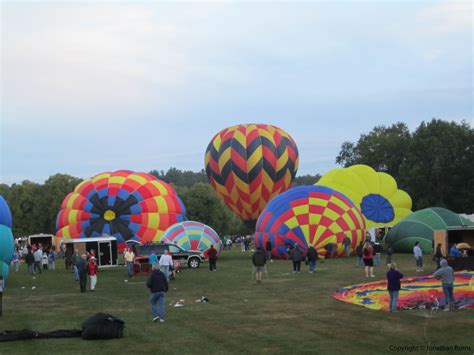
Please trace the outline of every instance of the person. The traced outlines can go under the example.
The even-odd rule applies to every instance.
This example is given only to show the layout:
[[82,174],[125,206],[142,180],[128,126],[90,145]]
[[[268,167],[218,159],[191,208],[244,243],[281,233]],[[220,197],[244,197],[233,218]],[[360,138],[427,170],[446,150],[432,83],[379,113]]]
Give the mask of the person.
[[315,248],[311,245],[308,249],[307,254],[306,256],[309,267],[309,273],[313,273],[316,272],[316,264],[319,257],[317,252]]
[[254,269],[256,277],[256,282],[261,284],[262,280],[262,275],[265,268],[266,261],[267,259],[266,255],[261,248],[257,248],[252,257],[252,262],[254,266]]
[[15,269],[15,272],[18,272],[19,270],[20,255],[17,246],[16,248],[15,246],[13,255],[12,260],[11,262]]
[[[65,269],[68,270],[71,268],[72,264],[72,258],[73,252],[71,248],[65,248],[64,254],[65,256],[64,260],[65,262]],[[63,245],[65,245],[64,243]]]
[[417,270],[415,271],[420,272],[424,271],[423,268],[423,264],[422,251],[419,245],[419,242],[417,241],[414,246],[413,251],[416,262]]
[[328,259],[332,259],[334,258],[337,247],[337,244],[335,243],[328,243],[325,247],[325,248],[327,251],[326,258]]
[[155,251],[153,250],[152,250],[150,255],[149,258],[149,263],[152,267],[154,265],[152,264],[158,263],[158,258]]
[[356,267],[362,266],[364,265],[363,256],[363,241],[361,241],[357,247],[356,250],[357,259],[356,263]]
[[272,244],[270,240],[268,239],[265,246],[266,250],[266,259],[269,260],[271,261],[269,262],[273,262],[272,255]]
[[48,268],[51,270],[55,270],[55,260],[56,258],[54,248],[52,248],[49,253],[48,258]]
[[364,243],[363,250],[363,259],[365,267],[365,271],[366,277],[376,277],[373,273],[373,249],[372,245],[369,240]]
[[438,243],[437,245],[433,259],[436,262],[437,266],[436,270],[440,269],[440,262],[444,257],[442,253],[442,247],[441,243]]
[[91,256],[88,263],[87,268],[87,272],[90,278],[90,290],[94,293],[95,289],[97,282],[97,277],[98,267],[96,262],[96,258],[93,256]]
[[345,252],[346,257],[350,257],[351,241],[351,239],[350,238],[346,236],[343,240],[343,244]]
[[27,269],[29,273],[34,275],[35,273],[35,269],[34,265],[35,261],[34,260],[34,256],[31,249],[28,249],[28,251],[25,257],[25,261],[27,265]]
[[37,270],[40,274],[42,273],[41,266],[42,261],[43,253],[41,248],[39,248],[33,253],[34,259],[34,265],[35,273]]
[[389,308],[391,312],[397,312],[397,307],[399,292],[401,288],[401,284],[400,280],[403,278],[403,274],[398,271],[394,262],[392,262],[389,267],[387,274],[386,272],[387,284],[387,290],[389,294],[390,301],[389,304]]
[[87,261],[86,263],[87,255],[83,254],[77,264],[78,275],[79,275],[80,290],[81,294],[86,292],[87,274]]
[[383,250],[383,248],[380,242],[378,241],[373,245],[374,251],[374,266],[379,266],[380,264],[381,253]]
[[211,245],[211,246],[208,250],[207,254],[209,259],[209,271],[216,271],[217,252],[217,251],[214,247],[214,245]]
[[292,260],[293,264],[293,273],[300,273],[301,263],[303,256],[302,252],[298,244],[294,244],[294,246],[292,250],[290,252],[290,259]]
[[450,255],[456,257],[460,257],[462,256],[458,249],[457,250],[457,245],[454,243],[450,249]]
[[79,255],[78,249],[75,249],[74,253],[72,256],[72,261],[73,269],[75,276],[75,280],[78,281],[79,281],[79,273],[78,268],[77,266],[81,258]]
[[392,262],[393,249],[390,243],[387,244],[386,259],[386,265],[390,265]]
[[133,275],[133,263],[135,256],[132,250],[133,249],[128,248],[125,253],[124,256],[124,258],[126,262],[127,267],[128,277],[132,277]]
[[42,260],[42,266],[43,270],[48,270],[48,254],[46,250],[43,251]]
[[161,269],[166,278],[167,282],[169,282],[170,272],[171,266],[173,263],[173,261],[169,251],[165,250],[159,260],[159,266]]
[[441,280],[443,292],[445,296],[445,311],[449,311],[454,310],[455,304],[454,294],[453,290],[454,278],[454,271],[452,267],[448,265],[447,259],[440,259],[440,269],[434,272],[433,276],[437,279]]
[[[148,278],[146,282],[146,286],[150,289],[151,294],[149,298],[153,320],[155,323],[158,319],[161,323],[165,321],[165,296],[168,289],[168,281],[165,275],[159,269],[159,265],[155,263],[152,267],[152,272]],[[156,306],[157,302],[159,302],[159,308]]]

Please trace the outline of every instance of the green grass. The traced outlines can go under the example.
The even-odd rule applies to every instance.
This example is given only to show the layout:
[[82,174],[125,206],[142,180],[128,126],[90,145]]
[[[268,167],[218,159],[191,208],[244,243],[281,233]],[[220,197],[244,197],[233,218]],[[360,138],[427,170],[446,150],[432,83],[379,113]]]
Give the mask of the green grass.
[[[205,263],[197,270],[184,269],[171,284],[167,296],[166,323],[152,323],[148,302],[149,292],[144,283],[145,277],[135,277],[125,284],[126,272],[124,267],[102,270],[98,277],[97,292],[80,294],[78,284],[71,273],[64,270],[62,263],[58,263],[59,270],[46,272],[33,279],[23,270],[10,276],[3,301],[3,315],[0,319],[0,330],[16,330],[25,328],[41,331],[80,328],[81,322],[96,312],[107,312],[126,320],[127,332],[123,339],[89,342],[79,338],[24,341],[0,344],[0,354],[72,353],[81,354],[97,350],[108,354],[130,352],[178,354],[200,353],[278,353],[282,354],[309,353],[389,353],[391,346],[459,345],[468,346],[474,351],[474,310],[465,310],[449,313],[435,312],[432,318],[426,318],[426,312],[419,310],[391,313],[371,310],[337,301],[330,296],[339,287],[367,281],[361,268],[354,268],[355,258],[331,259],[319,265],[317,274],[309,274],[303,263],[303,273],[292,275],[290,262],[281,260],[268,265],[269,279],[258,285],[251,281],[251,253],[234,250],[222,255],[217,264],[218,272],[210,273]],[[412,255],[396,255],[394,259],[405,276],[416,274]],[[168,304],[183,298],[185,307],[175,308]],[[384,277],[384,268],[376,268],[377,280]],[[207,304],[194,302],[203,295],[211,301]]]

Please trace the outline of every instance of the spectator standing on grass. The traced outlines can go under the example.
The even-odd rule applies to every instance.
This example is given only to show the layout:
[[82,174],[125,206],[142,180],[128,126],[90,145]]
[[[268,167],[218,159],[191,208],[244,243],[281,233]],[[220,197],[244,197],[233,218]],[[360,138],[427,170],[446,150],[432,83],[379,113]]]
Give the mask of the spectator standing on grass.
[[356,263],[356,267],[365,265],[364,264],[363,257],[363,241],[361,241],[357,247],[356,250],[357,259]]
[[[152,269],[153,270],[146,282],[146,286],[150,289],[151,294],[149,298],[153,320],[155,323],[158,319],[160,322],[164,322],[165,310],[165,296],[168,289],[168,281],[166,277],[159,269],[159,264],[153,264]],[[159,302],[159,309],[157,306],[157,302]]]
[[75,280],[78,281],[80,280],[79,275],[78,264],[81,259],[80,255],[79,254],[78,249],[75,249],[75,251],[73,255],[72,256],[72,263],[75,276]]
[[390,265],[392,262],[393,249],[390,243],[387,244],[386,259],[386,265]]
[[209,267],[210,271],[216,271],[217,252],[217,251],[212,244],[211,246],[207,253],[209,260]]
[[328,259],[332,259],[334,258],[337,247],[337,244],[335,243],[329,243],[325,246],[326,252],[327,250],[326,258]]
[[345,256],[348,257],[350,257],[351,241],[351,239],[350,238],[346,236],[343,240],[343,244],[345,252]]
[[317,252],[313,246],[311,245],[308,249],[307,254],[306,256],[309,267],[309,273],[314,273],[316,270],[316,264],[319,257]]
[[133,249],[128,248],[124,255],[125,263],[126,261],[128,277],[132,277],[133,275],[133,263],[135,256],[132,250]]
[[447,259],[441,259],[440,264],[441,268],[434,272],[433,276],[437,279],[441,280],[443,292],[445,296],[445,307],[444,311],[450,311],[455,309],[455,305],[454,290],[453,291],[454,283],[454,271],[452,267],[448,265]]
[[42,254],[42,249],[38,249],[34,252],[33,257],[34,255],[34,265],[35,273],[36,271],[41,274],[42,272],[41,267],[43,252]]
[[419,242],[417,241],[414,246],[413,251],[416,262],[417,270],[415,271],[420,272],[424,271],[423,269],[423,265],[422,250],[419,245]]
[[444,257],[442,253],[442,247],[441,243],[437,243],[439,244],[437,245],[433,259],[436,262],[437,266],[437,270],[440,269],[440,262]]
[[96,259],[93,255],[89,260],[87,267],[87,272],[90,278],[90,290],[95,292],[95,288],[97,283],[97,277],[98,267],[96,261]]
[[81,293],[85,293],[87,291],[86,287],[87,281],[87,255],[83,254],[77,264],[78,274],[79,275],[80,291]]
[[12,263],[13,267],[15,268],[15,272],[18,272],[19,270],[20,255],[19,254],[18,247],[15,247],[11,263]]
[[54,249],[54,246],[50,251],[48,255],[48,268],[51,270],[55,270],[55,263],[56,257]]
[[374,251],[374,266],[379,266],[380,264],[381,253],[383,250],[381,243],[378,241],[373,245]]
[[270,240],[267,240],[265,248],[266,250],[266,259],[269,260],[271,261],[269,262],[273,262],[272,255],[272,244]]
[[48,254],[46,250],[44,252],[43,250],[42,260],[42,264],[43,270],[48,270]]
[[389,303],[389,308],[391,312],[397,312],[397,307],[399,292],[401,288],[401,280],[403,276],[397,269],[395,263],[391,263],[388,272],[386,273],[387,283],[387,290],[389,293],[390,302]]
[[262,280],[262,275],[265,268],[266,261],[267,259],[265,254],[261,248],[257,248],[252,257],[252,262],[254,266],[254,270],[256,277],[256,282],[261,284]]
[[30,248],[28,251],[25,257],[25,261],[27,266],[27,269],[29,273],[34,275],[35,273],[35,269],[34,262],[35,264],[34,257],[34,256]]
[[293,273],[300,273],[301,263],[303,256],[302,252],[298,244],[294,244],[294,246],[292,250],[290,252],[290,259],[292,260],[293,266]]
[[363,259],[365,267],[365,271],[366,277],[376,277],[373,273],[373,248],[371,243],[368,240],[364,243],[363,248]]
[[159,265],[162,271],[166,278],[166,281],[169,282],[170,275],[170,271],[173,264],[173,261],[171,256],[169,252],[165,250],[159,260]]
[[150,255],[149,258],[149,263],[151,266],[155,264],[156,263],[158,263],[158,258],[155,251],[153,250],[152,250]]

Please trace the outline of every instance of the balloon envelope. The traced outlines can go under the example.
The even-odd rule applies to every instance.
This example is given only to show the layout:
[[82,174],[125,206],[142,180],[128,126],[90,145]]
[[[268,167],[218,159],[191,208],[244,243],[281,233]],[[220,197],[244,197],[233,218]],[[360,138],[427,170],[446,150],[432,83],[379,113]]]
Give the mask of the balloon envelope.
[[204,251],[208,249],[213,245],[219,254],[223,248],[223,246],[220,237],[212,228],[199,222],[191,221],[184,221],[170,226],[163,234],[162,241],[174,243],[187,250],[195,250]]
[[285,191],[290,187],[298,169],[298,150],[294,141],[289,134],[276,126],[261,124],[243,124],[227,128],[217,133],[208,145],[205,156],[205,162],[206,172],[211,185],[229,208],[244,221],[255,221],[261,212],[272,198]]
[[351,200],[339,192],[323,186],[300,186],[291,189],[274,198],[267,206],[258,219],[256,229],[256,247],[265,248],[267,240],[271,242],[273,248],[272,252],[274,256],[282,258],[287,257],[287,248],[295,244],[299,245],[302,250],[306,251],[308,246],[312,245],[322,255],[326,254],[325,246],[330,243],[335,243],[337,247],[335,257],[344,253],[343,241],[346,236],[351,240],[351,246],[353,250],[365,236],[365,222],[361,213]]
[[128,241],[143,242],[143,243],[160,240],[162,234],[170,225],[185,220],[186,212],[184,205],[171,186],[149,174],[121,170],[121,171],[101,173],[79,184],[64,200],[57,218],[57,237],[64,238],[80,238],[99,237],[103,235],[111,235],[116,237],[120,244]]

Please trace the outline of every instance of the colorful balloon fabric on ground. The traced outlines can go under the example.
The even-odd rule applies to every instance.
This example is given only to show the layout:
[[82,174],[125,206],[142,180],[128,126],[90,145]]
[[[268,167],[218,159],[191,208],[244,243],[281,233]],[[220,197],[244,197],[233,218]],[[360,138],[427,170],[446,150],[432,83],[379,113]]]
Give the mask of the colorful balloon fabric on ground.
[[57,218],[57,238],[80,238],[99,237],[103,235],[111,235],[116,237],[118,242],[134,241],[146,243],[160,240],[163,233],[169,226],[186,219],[186,211],[184,205],[171,186],[149,174],[121,170],[121,171],[101,173],[79,184],[64,200]]
[[438,207],[434,207],[417,211],[408,216],[394,226],[386,235],[386,242],[391,244],[395,252],[412,252],[415,241],[420,242],[420,246],[424,253],[433,253],[434,230],[445,230],[450,227],[474,226],[474,223],[447,209]]
[[353,250],[364,237],[366,232],[364,218],[358,209],[351,200],[339,192],[324,186],[300,186],[291,189],[274,198],[267,206],[261,214],[257,222],[255,235],[256,247],[265,248],[267,240],[271,241],[273,248],[273,256],[280,258],[287,258],[287,248],[297,243],[305,253],[308,246],[313,245],[320,255],[326,255],[325,246],[330,243],[337,243],[336,257],[344,254],[344,248],[342,242],[347,235],[351,240],[351,246]]
[[205,158],[206,172],[211,185],[229,208],[244,221],[255,221],[261,212],[272,198],[285,191],[290,187],[298,169],[298,148],[290,135],[281,129],[272,125],[258,124],[243,124],[227,128],[216,134],[207,147]]
[[13,256],[14,248],[14,238],[12,232],[12,215],[8,204],[4,198],[0,195],[0,275],[2,275],[5,280],[8,278],[9,270],[9,265],[11,260]]
[[411,198],[405,191],[398,189],[397,184],[393,177],[383,172],[378,172],[366,165],[354,165],[347,168],[336,168],[323,175],[316,185],[329,187],[344,194],[352,200],[360,209],[366,220],[367,228],[381,226],[392,226],[405,217],[411,214],[412,202]]
[[[398,307],[402,309],[433,308],[437,308],[445,305],[445,299],[440,280],[436,280],[433,276],[429,275],[418,276],[405,278],[401,279],[401,289],[399,293]],[[333,297],[344,302],[366,307],[371,309],[389,311],[389,298],[386,281],[378,281],[369,283],[345,287],[340,289],[332,295]],[[456,308],[474,308],[474,272],[460,271],[462,272],[455,272],[454,293]]]
[[223,248],[221,240],[216,232],[210,227],[199,222],[189,221],[178,223],[171,226],[165,231],[162,237],[162,241],[176,244],[186,250],[195,250],[204,251],[209,249],[212,244],[219,254]]

